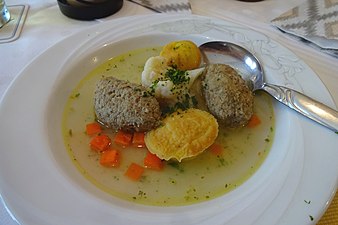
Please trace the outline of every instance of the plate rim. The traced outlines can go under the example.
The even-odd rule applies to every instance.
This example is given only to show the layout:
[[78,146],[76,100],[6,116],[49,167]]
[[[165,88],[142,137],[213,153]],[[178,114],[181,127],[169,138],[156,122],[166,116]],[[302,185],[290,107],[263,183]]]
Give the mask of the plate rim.
[[[7,92],[9,93],[12,88],[13,87],[14,87],[16,82],[18,82],[17,79],[22,79],[20,78],[24,73],[25,75],[25,71],[29,70],[29,66],[37,60],[42,55],[47,52],[50,51],[51,48],[56,46],[64,41],[68,40],[68,38],[66,38],[66,39],[60,42],[48,49],[40,55],[35,58],[32,62],[32,63],[26,66],[22,71],[19,76],[16,77],[10,85],[1,99],[0,108],[0,109],[3,108],[3,105],[7,96]],[[102,24],[98,24],[98,26],[96,27],[91,27],[85,30],[81,31],[77,34],[74,35],[70,37],[70,38],[80,34],[79,33],[85,33],[89,31],[94,31],[100,27],[101,28],[108,24],[110,25],[115,24],[110,21]],[[152,16],[146,15],[148,16],[136,16],[130,17],[132,18],[136,18],[137,19],[141,17],[145,18],[152,17],[157,17],[157,15],[150,15]],[[325,93],[325,94],[330,96],[330,100],[334,105],[333,100],[325,86],[323,85],[321,81],[320,81],[324,88],[327,93]],[[121,22],[119,23],[124,23],[124,22],[131,18],[129,18],[123,18],[119,20],[115,23]],[[210,19],[212,18],[207,17],[195,16],[192,16],[187,18],[208,18]],[[243,27],[243,25],[236,24],[236,26],[240,26]],[[336,183],[335,187],[337,187],[337,177],[336,179]],[[104,32],[105,29],[101,29],[101,32]],[[317,75],[310,69],[316,77]],[[235,24],[233,22],[229,22],[227,23],[231,23]],[[213,20],[218,20],[213,18],[212,19]],[[316,78],[320,80],[318,77]],[[91,40],[90,38],[89,41]]]

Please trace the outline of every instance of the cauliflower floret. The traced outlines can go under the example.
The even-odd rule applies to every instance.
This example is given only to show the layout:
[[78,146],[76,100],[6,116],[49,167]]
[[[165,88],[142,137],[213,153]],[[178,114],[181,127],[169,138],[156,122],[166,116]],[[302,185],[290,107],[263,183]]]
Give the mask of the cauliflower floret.
[[196,79],[197,78],[202,74],[205,69],[204,67],[202,68],[195,69],[193,70],[189,70],[187,71],[187,75],[189,78],[189,88],[190,88]]
[[155,89],[155,98],[160,99],[165,99],[171,102],[174,101],[175,101],[176,95],[173,94],[172,90],[174,86],[173,82],[168,80],[164,81],[159,81],[156,86]]
[[[176,103],[180,95],[188,93],[190,88],[198,76],[200,76],[204,70],[204,68],[197,69],[188,71],[180,71],[168,66],[167,61],[164,57],[160,56],[156,56],[148,59],[145,65],[141,80],[143,86],[153,90],[156,98],[165,101],[170,104]],[[169,77],[168,73],[177,73]],[[182,81],[178,83],[175,78]]]
[[153,83],[156,80],[163,76],[166,72],[168,68],[168,64],[167,59],[161,56],[154,56],[156,57],[151,57],[146,61],[143,72],[142,71],[141,81],[142,85],[146,87],[150,87]]

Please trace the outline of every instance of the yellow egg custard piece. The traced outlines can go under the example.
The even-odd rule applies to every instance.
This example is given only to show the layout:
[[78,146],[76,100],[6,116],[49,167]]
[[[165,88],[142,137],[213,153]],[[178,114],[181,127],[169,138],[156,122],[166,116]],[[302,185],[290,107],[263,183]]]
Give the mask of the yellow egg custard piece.
[[166,160],[175,159],[180,162],[183,159],[197,156],[214,143],[215,140],[218,135],[218,124],[216,119],[208,112],[192,108],[185,111],[179,111],[169,115],[162,121],[163,124],[159,127],[147,133],[145,137],[145,142],[148,150],[162,159]]
[[191,41],[187,40],[183,40],[181,41],[177,41],[169,43],[163,47],[162,52],[161,50],[160,56],[161,56],[165,57],[168,61],[169,62],[169,66],[175,66],[180,70],[190,70],[195,69],[199,67],[201,62],[201,53],[197,45]]

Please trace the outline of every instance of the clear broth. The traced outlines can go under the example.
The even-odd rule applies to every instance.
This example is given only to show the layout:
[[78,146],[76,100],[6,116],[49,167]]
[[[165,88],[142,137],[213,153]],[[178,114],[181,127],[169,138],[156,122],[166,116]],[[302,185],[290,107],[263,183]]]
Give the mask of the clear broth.
[[[77,168],[83,175],[87,179],[97,187],[113,196],[137,203],[148,205],[169,206],[188,205],[216,198],[229,192],[245,182],[260,167],[270,150],[274,134],[274,115],[271,98],[263,93],[256,94],[254,108],[255,112],[262,120],[260,125],[254,128],[226,129],[221,127],[216,142],[224,147],[222,154],[218,156],[207,150],[197,157],[180,163],[166,162],[163,170],[159,171],[146,169],[141,179],[135,182],[123,175],[132,161],[141,165],[148,149],[129,147],[125,148],[112,144],[114,148],[119,149],[122,157],[121,164],[118,168],[107,168],[99,165],[99,154],[90,149],[89,144],[91,138],[85,132],[85,125],[95,120],[93,96],[96,82],[104,76],[113,76],[136,83],[140,83],[143,66],[148,58],[159,54],[161,47],[138,49],[111,59],[96,68],[80,81],[71,94],[64,109],[63,120],[62,124],[64,141],[69,155]],[[116,134],[111,130],[103,131],[112,138]]]

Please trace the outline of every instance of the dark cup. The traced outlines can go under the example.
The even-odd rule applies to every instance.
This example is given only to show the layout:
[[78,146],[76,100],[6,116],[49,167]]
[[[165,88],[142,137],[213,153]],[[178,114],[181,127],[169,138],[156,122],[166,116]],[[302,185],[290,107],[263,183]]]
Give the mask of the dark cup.
[[60,9],[62,13],[68,17],[75,19],[82,20],[92,20],[101,18],[109,16],[115,13],[121,9],[123,5],[123,0],[99,0],[95,1],[75,0],[70,1],[64,0],[58,0],[58,4]]

